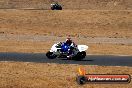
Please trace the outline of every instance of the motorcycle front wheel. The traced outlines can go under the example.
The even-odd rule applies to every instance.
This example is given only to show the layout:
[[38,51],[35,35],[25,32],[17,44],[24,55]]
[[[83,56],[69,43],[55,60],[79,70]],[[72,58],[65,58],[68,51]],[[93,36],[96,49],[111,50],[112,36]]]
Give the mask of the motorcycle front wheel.
[[50,59],[54,59],[58,56],[56,55],[52,52],[48,51],[46,54],[46,56]]

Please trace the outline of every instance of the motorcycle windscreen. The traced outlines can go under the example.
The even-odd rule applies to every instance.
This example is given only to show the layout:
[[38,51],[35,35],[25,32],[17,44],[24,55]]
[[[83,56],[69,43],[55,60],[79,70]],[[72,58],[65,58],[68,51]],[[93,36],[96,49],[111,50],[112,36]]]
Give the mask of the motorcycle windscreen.
[[57,50],[56,45],[58,44],[54,44],[51,48],[50,52],[57,52]]
[[78,49],[80,52],[85,51],[89,48],[88,47],[87,45],[78,45],[78,47],[77,45]]

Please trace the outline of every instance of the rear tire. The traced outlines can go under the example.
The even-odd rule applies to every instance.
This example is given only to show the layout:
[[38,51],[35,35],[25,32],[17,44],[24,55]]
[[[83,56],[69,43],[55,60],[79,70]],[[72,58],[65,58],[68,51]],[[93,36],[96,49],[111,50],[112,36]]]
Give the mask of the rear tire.
[[53,54],[53,52],[48,51],[46,54],[46,56],[50,59],[54,59],[58,56],[57,55]]
[[62,10],[62,7],[60,6],[59,5],[58,10]]
[[86,52],[84,51],[82,52],[78,52],[76,56],[72,59],[76,60],[80,61],[78,60],[83,60],[85,58],[86,54]]
[[81,53],[81,57],[84,58],[86,57],[86,52],[84,51],[82,52]]

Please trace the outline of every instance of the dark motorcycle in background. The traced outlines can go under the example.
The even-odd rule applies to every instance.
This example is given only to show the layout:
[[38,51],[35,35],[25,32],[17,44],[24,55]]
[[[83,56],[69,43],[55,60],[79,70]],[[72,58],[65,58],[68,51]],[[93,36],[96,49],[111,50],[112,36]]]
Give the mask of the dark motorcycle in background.
[[51,10],[62,10],[62,6],[60,4],[56,3],[52,4],[51,5]]

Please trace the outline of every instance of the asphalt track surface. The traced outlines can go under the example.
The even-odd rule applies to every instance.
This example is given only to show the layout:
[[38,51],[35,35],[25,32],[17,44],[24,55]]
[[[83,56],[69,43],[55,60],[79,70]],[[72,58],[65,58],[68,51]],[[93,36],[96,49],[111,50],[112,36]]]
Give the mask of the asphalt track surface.
[[72,64],[87,65],[92,65],[107,66],[130,66],[131,68],[132,64],[132,56],[122,56],[106,55],[90,55],[86,56],[86,58],[85,59],[81,61],[67,60],[63,58],[52,59],[52,60],[47,58],[44,53],[0,53],[0,61],[8,61],[23,62],[27,62],[42,63],[51,63],[66,64]]

